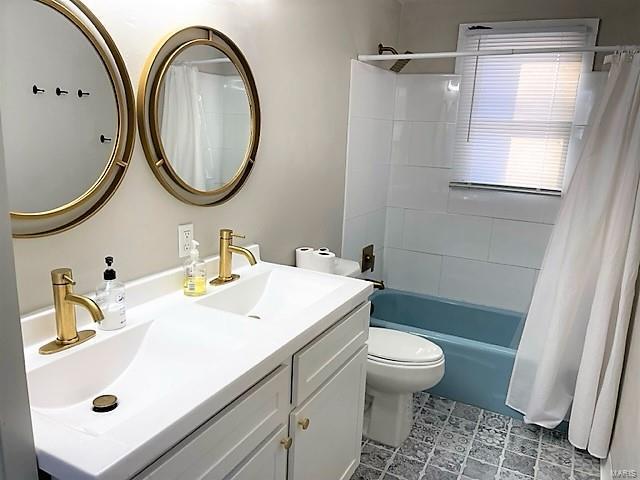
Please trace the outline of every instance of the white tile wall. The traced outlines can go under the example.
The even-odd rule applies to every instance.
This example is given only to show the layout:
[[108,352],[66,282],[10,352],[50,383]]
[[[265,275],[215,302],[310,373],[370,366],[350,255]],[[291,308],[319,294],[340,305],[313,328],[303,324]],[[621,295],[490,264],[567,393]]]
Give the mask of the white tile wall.
[[412,210],[405,210],[404,221],[404,248],[410,250],[475,259],[487,260],[491,239],[492,219],[462,215],[454,215],[443,213],[435,213]]
[[406,74],[397,76],[396,88],[395,120],[400,120],[455,123],[458,109],[458,94],[460,77],[456,75],[439,75]]
[[438,295],[448,298],[456,299],[474,303],[494,306],[519,311],[526,311],[530,303],[536,270],[526,268],[452,257],[443,257],[442,270]]
[[425,210],[437,212],[446,212],[449,189],[448,185],[451,169],[392,165],[388,197],[388,206]]
[[434,295],[438,294],[440,278],[440,272],[442,264],[442,256],[385,247],[384,251],[385,261],[384,279],[387,284],[393,288],[417,293],[430,294]]
[[453,161],[453,151],[455,132],[455,124],[439,122],[412,122],[399,120],[394,122],[391,162],[395,164],[417,166],[452,167]]
[[386,211],[386,216],[385,239],[384,246],[386,247],[403,248],[404,215],[404,210],[400,208],[388,207]]
[[447,212],[453,213],[483,216],[495,218],[509,219],[541,223],[554,224],[560,205],[560,198],[552,196],[523,194],[519,193],[459,188],[451,188],[449,192]]
[[[506,192],[449,188],[456,118],[458,77],[454,75],[397,75],[395,86],[388,72],[354,62],[352,85],[363,90],[352,95],[349,139],[348,176],[357,171],[363,178],[347,181],[345,233],[343,245],[343,256],[359,260],[362,246],[374,242],[378,258],[374,279],[382,276],[390,287],[419,293],[432,294],[479,304],[522,311],[527,309],[549,237],[560,205],[560,198]],[[580,107],[576,114],[576,121],[583,122],[588,118],[603,82],[603,75],[585,75],[581,80]],[[391,90],[395,90],[395,111],[389,99]],[[573,151],[582,146],[578,138],[572,146]],[[379,269],[383,253],[384,257],[383,273]],[[361,169],[370,169],[370,174],[361,174]]]
[[394,119],[395,87],[396,77],[394,73],[386,70],[353,60],[352,59],[351,65],[350,110],[350,117],[355,116],[383,119]]
[[395,96],[395,73],[352,60],[351,69],[351,85],[345,192],[345,220],[343,228],[342,257],[360,261],[363,246],[371,244],[375,245],[376,263],[376,271],[371,276],[381,278],[383,263],[383,248],[385,239],[387,190],[389,185],[391,144]]
[[526,222],[495,219],[493,223],[493,232],[489,256],[489,261],[498,263],[535,268],[540,268],[548,241],[552,231],[551,225]]

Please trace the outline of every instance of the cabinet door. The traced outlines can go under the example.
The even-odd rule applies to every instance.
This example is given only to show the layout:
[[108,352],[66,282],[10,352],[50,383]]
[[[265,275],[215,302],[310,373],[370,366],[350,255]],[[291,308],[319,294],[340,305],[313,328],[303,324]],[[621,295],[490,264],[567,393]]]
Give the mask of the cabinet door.
[[287,451],[281,442],[287,439],[287,426],[285,425],[270,437],[245,463],[238,468],[236,472],[231,473],[225,480],[286,480]]
[[289,429],[293,441],[289,456],[288,480],[348,480],[358,465],[360,458],[366,372],[367,349],[365,345],[357,352],[323,385],[302,405],[291,413]]
[[237,466],[254,453],[274,431],[287,424],[290,410],[290,395],[291,367],[283,365],[253,387],[161,457],[137,476],[134,480],[221,480],[236,470]]

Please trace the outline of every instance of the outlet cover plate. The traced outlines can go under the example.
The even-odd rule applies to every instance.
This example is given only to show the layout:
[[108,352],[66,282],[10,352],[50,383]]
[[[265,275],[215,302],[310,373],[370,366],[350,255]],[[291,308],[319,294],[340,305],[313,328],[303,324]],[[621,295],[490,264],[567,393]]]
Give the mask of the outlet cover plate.
[[191,249],[191,243],[193,239],[194,232],[193,223],[189,223],[185,224],[178,225],[178,248],[179,258],[183,258],[188,256]]

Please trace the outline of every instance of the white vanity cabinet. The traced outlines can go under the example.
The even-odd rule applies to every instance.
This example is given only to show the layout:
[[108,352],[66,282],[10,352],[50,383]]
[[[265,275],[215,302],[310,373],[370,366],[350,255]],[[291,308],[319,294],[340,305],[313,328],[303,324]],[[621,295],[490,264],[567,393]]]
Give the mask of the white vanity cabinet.
[[365,389],[368,327],[370,303],[361,305],[318,336],[270,374],[138,475],[136,480],[347,480],[359,464]]
[[230,474],[226,479],[231,480],[282,480],[286,478],[287,460],[287,451],[283,446],[283,440],[288,442],[287,433],[288,428],[285,424],[269,438],[264,443],[251,457],[237,467],[236,471]]
[[361,347],[335,375],[306,401],[291,413],[289,424],[292,446],[289,452],[288,480],[348,480],[358,465],[360,456],[367,351],[366,347]]

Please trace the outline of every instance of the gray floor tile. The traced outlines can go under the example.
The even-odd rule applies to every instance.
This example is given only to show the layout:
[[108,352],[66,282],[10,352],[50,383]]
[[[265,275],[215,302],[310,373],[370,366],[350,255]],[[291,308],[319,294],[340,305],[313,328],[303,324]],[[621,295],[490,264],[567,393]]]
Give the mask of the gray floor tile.
[[599,475],[600,469],[600,460],[592,456],[587,452],[580,450],[574,449],[574,466],[575,470],[585,473],[593,475]]
[[387,472],[407,480],[418,480],[425,465],[425,462],[413,459],[397,454],[393,459],[392,463],[387,467]]
[[446,450],[438,448],[435,448],[432,456],[429,461],[429,465],[441,468],[455,473],[459,473],[465,458],[464,455],[459,454]]
[[600,475],[592,475],[585,473],[577,471],[574,471],[573,475],[574,479],[575,480],[600,480]]
[[426,401],[424,406],[433,410],[440,411],[447,413],[449,413],[453,407],[455,402],[453,400],[447,399],[433,395],[430,395]]
[[425,462],[433,448],[433,443],[429,443],[421,441],[417,439],[409,437],[400,447],[398,451],[399,454]]
[[422,478],[422,480],[456,480],[458,476],[456,473],[452,473],[438,468],[433,466],[427,466],[426,471],[425,469],[425,474]]
[[494,412],[483,410],[480,417],[480,424],[484,425],[490,428],[498,430],[507,430],[511,418]]
[[502,430],[497,430],[487,427],[483,425],[479,425],[475,438],[476,439],[486,444],[491,446],[503,448],[506,442],[507,432]]
[[425,424],[440,428],[443,427],[448,417],[447,413],[429,409],[424,407],[420,414],[420,418]]
[[462,418],[456,417],[452,415],[446,420],[445,428],[456,433],[472,436],[475,430],[477,422],[470,421]]
[[534,476],[534,467],[536,462],[535,458],[523,455],[513,452],[509,451],[505,451],[502,466],[512,470],[516,471],[525,475]]
[[502,448],[489,446],[477,440],[474,440],[470,449],[469,456],[478,460],[495,465],[499,465],[500,457],[502,453]]
[[468,458],[466,464],[463,469],[463,475],[471,479],[476,480],[493,480],[498,470],[498,467],[493,465],[487,464],[471,458]]
[[413,394],[413,400],[414,406],[417,405],[421,407],[427,401],[430,396],[427,392],[418,392]]
[[538,454],[539,441],[531,440],[511,434],[510,434],[508,438],[506,446],[507,450],[526,455],[536,458]]
[[383,472],[361,464],[358,467],[355,472],[351,477],[351,480],[379,480]]
[[599,480],[599,460],[582,451],[574,449],[563,432],[545,429],[462,403],[422,393],[415,397],[416,404],[423,406],[416,413],[410,436],[397,450],[370,440],[363,439],[361,465],[350,480],[535,480],[573,480]]
[[361,463],[368,466],[383,470],[393,455],[393,451],[378,447],[370,443],[369,443],[363,447],[361,454]]
[[571,470],[568,468],[566,468],[543,461],[538,462],[536,477],[535,475],[536,480],[571,480]]
[[547,462],[569,468],[571,468],[573,461],[573,452],[559,447],[555,445],[542,444],[540,450],[540,459]]
[[473,422],[477,421],[480,415],[481,409],[477,407],[458,402],[457,401],[452,412],[452,415],[468,420],[473,421]]
[[436,426],[432,424],[425,422],[421,416],[415,420],[410,433],[410,437],[432,444],[434,444],[437,437],[442,429],[442,427]]
[[368,439],[367,444],[377,447],[382,448],[386,450],[390,450],[393,451],[394,449],[393,447],[386,445],[371,439]]
[[522,474],[505,468],[501,468],[497,478],[500,480],[533,480],[533,477]]
[[459,454],[466,454],[471,444],[472,436],[470,435],[462,435],[445,429],[441,433],[436,442],[437,447],[452,451]]
[[565,433],[555,430],[551,430],[545,429],[542,434],[542,443],[545,444],[553,445],[570,450],[573,450],[573,447],[569,441]]
[[512,424],[510,432],[515,435],[524,437],[525,438],[533,440],[539,440],[541,433],[542,429],[536,425],[526,424],[520,420],[512,419]]

